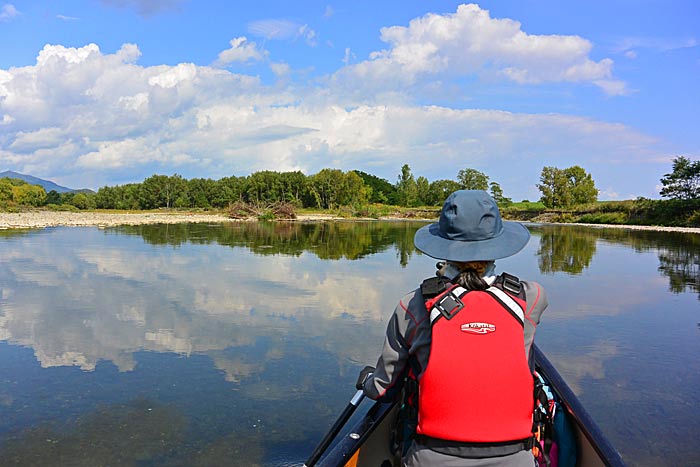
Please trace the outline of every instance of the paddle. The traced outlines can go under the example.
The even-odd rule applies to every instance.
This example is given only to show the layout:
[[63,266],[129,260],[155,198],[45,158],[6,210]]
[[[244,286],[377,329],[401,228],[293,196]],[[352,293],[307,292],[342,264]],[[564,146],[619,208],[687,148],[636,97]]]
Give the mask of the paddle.
[[364,393],[362,389],[360,389],[355,394],[329,431],[324,437],[306,462],[303,467],[311,467],[315,465],[342,428],[350,418],[364,397]]

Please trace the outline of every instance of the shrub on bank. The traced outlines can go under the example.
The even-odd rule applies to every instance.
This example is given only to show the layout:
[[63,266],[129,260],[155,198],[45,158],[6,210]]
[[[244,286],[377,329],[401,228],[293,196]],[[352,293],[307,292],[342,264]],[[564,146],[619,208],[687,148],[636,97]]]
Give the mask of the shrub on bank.
[[265,204],[255,204],[238,201],[229,206],[227,214],[230,218],[243,220],[256,219],[263,221],[282,220],[296,219],[295,207],[292,203],[280,202]]
[[357,204],[350,206],[344,206],[339,208],[337,214],[342,217],[368,218],[373,219],[377,219],[390,213],[391,209],[387,206],[376,204]]
[[700,210],[695,210],[689,215],[688,220],[688,226],[693,227],[700,227]]
[[629,223],[640,225],[657,225],[670,226],[695,227],[699,225],[700,199],[684,199],[654,200],[643,198],[639,198],[634,201],[634,206],[630,213],[630,218]]
[[580,216],[576,222],[584,223],[597,224],[621,224],[619,225],[627,224],[629,219],[625,213],[619,212],[602,212],[598,213],[591,213]]
[[650,225],[684,227],[700,227],[700,199],[686,200],[675,199],[669,200],[654,200],[643,198],[639,198],[635,200],[613,201],[605,201],[580,205],[574,208],[565,210],[539,209],[526,209],[525,203],[502,209],[503,217],[511,220],[541,222],[576,223],[634,225]]

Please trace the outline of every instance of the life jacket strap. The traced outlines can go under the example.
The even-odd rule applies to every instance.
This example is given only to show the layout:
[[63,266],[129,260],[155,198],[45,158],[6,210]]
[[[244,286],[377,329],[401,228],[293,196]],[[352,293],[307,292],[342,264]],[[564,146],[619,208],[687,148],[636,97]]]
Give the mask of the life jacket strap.
[[510,295],[499,288],[494,286],[491,286],[485,291],[491,295],[502,305],[522,324],[524,324],[524,312],[522,308]]
[[[430,321],[433,325],[436,320],[442,316],[449,320],[459,312],[464,306],[461,298],[469,292],[464,288],[458,285],[454,285],[440,295],[426,302],[426,305],[430,311]],[[488,293],[506,309],[522,326],[524,323],[524,311],[521,305],[514,300],[509,293],[496,286],[492,286],[484,291]],[[516,282],[520,288],[520,281]],[[516,277],[508,275],[512,278]]]
[[464,305],[461,299],[468,291],[464,288],[458,285],[454,285],[441,295],[434,300],[430,309],[430,320],[432,325],[439,317],[443,316],[449,320],[461,310],[464,306]]

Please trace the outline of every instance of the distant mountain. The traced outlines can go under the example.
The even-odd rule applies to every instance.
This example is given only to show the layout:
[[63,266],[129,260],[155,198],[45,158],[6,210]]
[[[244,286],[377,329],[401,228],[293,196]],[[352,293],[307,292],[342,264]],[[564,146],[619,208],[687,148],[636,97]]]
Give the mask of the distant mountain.
[[72,192],[92,192],[92,190],[86,189],[73,189],[61,186],[51,181],[45,180],[29,175],[22,174],[11,171],[0,172],[0,178],[11,178],[20,179],[30,184],[42,186],[48,194],[52,189],[59,193]]

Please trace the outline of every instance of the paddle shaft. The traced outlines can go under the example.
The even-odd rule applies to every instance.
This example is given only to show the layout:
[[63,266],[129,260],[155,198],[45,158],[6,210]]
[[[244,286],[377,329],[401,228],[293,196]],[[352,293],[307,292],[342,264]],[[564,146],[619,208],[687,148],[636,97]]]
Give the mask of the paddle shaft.
[[313,467],[323,454],[336,436],[352,415],[364,397],[364,392],[360,389],[355,394],[349,403],[335,422],[329,431],[324,437],[305,463],[303,467]]

